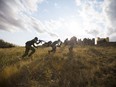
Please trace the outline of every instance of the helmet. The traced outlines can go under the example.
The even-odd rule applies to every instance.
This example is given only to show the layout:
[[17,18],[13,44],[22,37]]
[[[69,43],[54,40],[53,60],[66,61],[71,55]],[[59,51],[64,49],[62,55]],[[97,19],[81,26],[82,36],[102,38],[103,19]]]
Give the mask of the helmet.
[[33,39],[38,40],[38,38],[36,37]]

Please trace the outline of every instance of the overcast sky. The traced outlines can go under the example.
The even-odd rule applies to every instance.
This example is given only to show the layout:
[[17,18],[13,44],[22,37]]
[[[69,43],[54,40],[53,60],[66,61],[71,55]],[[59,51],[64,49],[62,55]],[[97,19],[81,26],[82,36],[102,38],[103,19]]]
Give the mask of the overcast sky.
[[110,41],[116,41],[116,26],[115,28],[116,22],[116,0],[0,0],[0,39],[19,45],[25,45],[25,42],[34,38],[35,36],[39,38],[47,41],[52,40],[56,40],[59,38],[62,40],[75,36],[78,38],[83,38],[88,37],[86,38],[105,37],[110,37]]

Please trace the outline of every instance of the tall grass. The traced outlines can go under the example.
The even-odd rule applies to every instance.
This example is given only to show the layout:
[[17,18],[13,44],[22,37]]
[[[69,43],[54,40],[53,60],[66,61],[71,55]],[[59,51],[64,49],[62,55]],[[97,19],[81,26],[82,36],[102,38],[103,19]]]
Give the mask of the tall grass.
[[11,87],[115,87],[116,85],[115,80],[116,82],[116,49],[112,47],[104,47],[84,46],[86,47],[76,46],[71,54],[70,52],[69,54],[68,47],[64,47],[58,48],[56,53],[54,54],[55,53],[48,54],[48,50],[50,50],[50,48],[38,48],[33,56],[29,58],[27,56],[25,59],[19,60],[18,58],[23,54],[24,50],[24,48],[19,48],[21,47],[16,48],[4,49],[0,49],[0,87],[6,87],[4,86]]

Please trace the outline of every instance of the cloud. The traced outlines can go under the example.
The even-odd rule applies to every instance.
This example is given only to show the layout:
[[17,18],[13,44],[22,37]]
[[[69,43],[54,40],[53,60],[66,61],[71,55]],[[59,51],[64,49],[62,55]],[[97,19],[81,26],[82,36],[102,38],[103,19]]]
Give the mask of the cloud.
[[90,31],[86,30],[87,33],[92,35],[96,37],[98,37],[96,36],[100,33],[99,32],[98,30],[92,30]]
[[111,34],[113,35],[109,37],[111,38],[110,41],[116,42],[116,33],[115,33],[113,34]]
[[[40,4],[45,1],[43,0],[0,0],[0,30],[12,31],[23,30],[31,30],[35,29],[38,33],[47,33],[51,36],[58,36],[54,33],[58,33],[57,32],[61,34],[63,31],[64,33],[68,32],[69,33],[78,34],[81,32],[85,31],[87,33],[85,34],[90,34],[94,36],[100,36],[100,37],[104,36],[108,36],[115,37],[116,29],[115,24],[116,26],[116,9],[115,11],[116,5],[116,0],[75,0],[77,6],[78,16],[75,17],[80,18],[80,20],[75,18],[74,20],[71,18],[65,19],[65,18],[54,20],[41,21],[33,16],[33,14],[37,12]],[[56,3],[53,5],[57,6],[61,5]],[[65,32],[65,31],[62,30],[66,30],[66,32]],[[113,39],[115,39],[114,37]],[[82,22],[79,22],[80,21]],[[82,24],[79,24],[80,23]]]
[[[49,22],[48,24],[48,22],[44,23],[40,21],[33,17],[32,16],[30,24],[31,26],[30,27],[34,29],[38,32],[42,33],[46,32],[47,33],[51,36],[53,37],[57,37],[58,36],[54,33],[50,32],[50,30],[48,29],[53,28],[53,22]],[[57,27],[56,23],[54,26]]]
[[[116,0],[75,0],[76,2],[77,7],[79,8],[78,13],[82,19],[83,23],[83,29],[85,29],[85,32],[88,34],[90,34],[94,36],[105,37],[110,36],[112,41],[114,38],[113,39],[115,32],[116,34],[116,26],[115,28],[116,22]],[[115,40],[116,42],[116,39]]]
[[57,37],[59,36],[55,34],[50,32],[47,32],[50,36]]
[[34,12],[38,10],[37,7],[38,9],[38,4],[40,4],[45,0],[22,0],[24,7],[28,9],[29,11]]
[[38,5],[42,3],[44,1],[42,0],[0,0],[0,30],[13,31],[13,32],[19,30],[29,30],[29,31],[33,29],[34,29],[39,33],[47,33],[51,36],[55,36],[55,34],[51,32],[48,32],[48,30],[47,26],[45,26],[43,22],[42,22],[36,18],[33,17],[32,14],[37,11]]
[[80,6],[82,4],[82,0],[75,0],[77,6]]
[[107,22],[106,25],[107,23],[107,30],[108,28],[107,33],[108,35],[112,35],[112,34],[116,33],[116,26],[115,28],[116,24],[116,3],[115,5],[116,1],[116,0],[105,0],[104,7],[104,11]]
[[[23,26],[21,22],[22,22],[21,18],[20,20],[18,14],[20,10],[18,10],[18,6],[17,8],[18,5],[16,1],[14,0],[0,0],[0,25],[1,23],[0,29],[1,29],[5,30],[3,29],[8,30],[8,28],[19,27],[21,27],[22,29]],[[17,4],[17,6],[16,5],[14,4]]]
[[105,19],[101,10],[102,10],[102,7],[103,3],[99,2],[96,0],[76,0],[77,7],[81,9],[78,10],[78,14],[82,20],[82,24],[83,28],[87,34],[90,34],[94,36],[100,35],[99,32],[100,34],[102,30],[103,32],[103,29],[102,29],[104,25],[104,19]]

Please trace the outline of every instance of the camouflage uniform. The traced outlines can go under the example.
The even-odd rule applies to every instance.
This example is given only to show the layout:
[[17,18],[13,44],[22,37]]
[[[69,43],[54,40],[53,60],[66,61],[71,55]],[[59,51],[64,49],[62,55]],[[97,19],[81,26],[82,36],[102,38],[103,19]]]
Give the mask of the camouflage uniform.
[[64,42],[64,46],[68,45],[68,37]]
[[74,36],[70,39],[69,44],[69,50],[71,53],[74,47],[77,43],[77,38]]
[[[36,44],[34,43],[39,44],[40,42],[37,43],[37,40],[38,42],[38,38],[36,36],[35,38],[31,40],[26,42],[25,47],[25,52],[22,57],[28,56],[26,55],[30,56],[35,52],[35,48],[38,48],[33,44]],[[28,55],[28,54],[31,49],[31,53]]]
[[52,42],[53,41],[47,41],[49,42],[45,42],[42,46],[47,47],[51,46]]
[[55,41],[51,44],[52,50],[48,51],[50,54],[50,52],[54,52],[55,54],[56,50],[56,47],[60,47],[62,43],[59,38],[57,41]]

